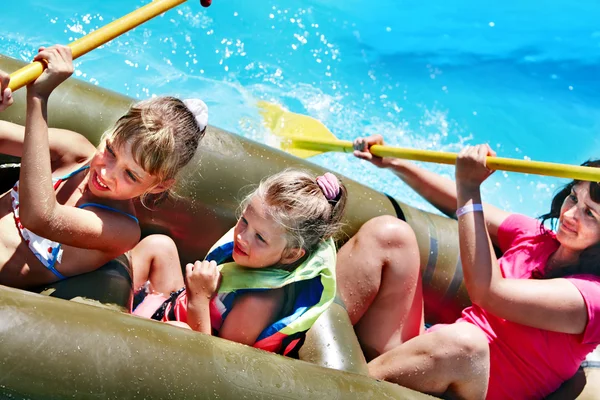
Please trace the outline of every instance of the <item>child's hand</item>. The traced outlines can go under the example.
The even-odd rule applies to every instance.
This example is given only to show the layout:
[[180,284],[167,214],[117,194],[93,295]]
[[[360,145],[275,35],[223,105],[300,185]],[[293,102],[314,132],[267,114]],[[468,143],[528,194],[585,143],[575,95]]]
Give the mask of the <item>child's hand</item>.
[[13,103],[13,99],[11,90],[8,86],[10,81],[10,75],[0,70],[0,112],[7,108]]
[[46,67],[42,74],[32,83],[28,87],[28,93],[39,97],[48,98],[53,90],[73,74],[72,52],[68,46],[56,45],[48,48],[40,47],[39,52],[34,58],[34,61],[39,61],[46,64]]
[[197,261],[193,264],[186,264],[186,288],[190,302],[194,299],[211,299],[217,291],[220,284],[221,275],[217,268],[216,262],[212,261]]

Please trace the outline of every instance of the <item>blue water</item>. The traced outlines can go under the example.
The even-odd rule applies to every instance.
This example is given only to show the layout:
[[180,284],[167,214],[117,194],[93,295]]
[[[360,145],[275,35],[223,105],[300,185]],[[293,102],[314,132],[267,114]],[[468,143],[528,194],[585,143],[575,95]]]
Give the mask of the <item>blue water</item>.
[[[203,97],[210,107],[210,123],[260,141],[269,141],[269,133],[263,128],[256,106],[257,98],[278,102],[291,110],[319,118],[338,138],[349,139],[372,133],[382,133],[390,144],[434,150],[457,151],[462,145],[489,142],[502,156],[574,164],[600,155],[600,80],[597,67],[600,62],[600,3],[590,0],[568,1],[564,0],[484,2],[469,0],[419,2],[394,0],[364,1],[217,0],[206,10],[192,0],[76,61],[76,77],[137,98],[168,93],[185,97]],[[0,52],[24,60],[30,60],[40,44],[67,43],[144,4],[141,0],[124,1],[24,0],[3,2],[0,30]],[[497,172],[483,185],[484,199],[512,211],[535,215],[545,212],[555,189],[566,181],[529,175]],[[431,208],[393,175],[344,154],[326,154],[312,161],[422,208]],[[452,167],[422,164],[433,170],[452,177]]]

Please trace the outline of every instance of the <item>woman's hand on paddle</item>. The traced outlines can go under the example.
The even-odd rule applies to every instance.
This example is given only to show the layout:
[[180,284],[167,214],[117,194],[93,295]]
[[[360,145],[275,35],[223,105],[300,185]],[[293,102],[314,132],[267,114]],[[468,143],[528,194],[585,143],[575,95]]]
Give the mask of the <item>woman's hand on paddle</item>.
[[211,299],[217,291],[220,284],[221,275],[218,270],[216,262],[212,261],[197,261],[193,264],[190,263],[186,265],[186,289],[190,298],[190,301],[195,298],[200,299]]
[[386,168],[391,166],[393,162],[397,162],[396,159],[389,157],[380,157],[373,155],[370,151],[370,147],[374,145],[385,145],[384,140],[382,136],[378,134],[367,137],[355,139],[353,143],[354,150],[353,154],[358,158],[368,161],[380,168]]
[[461,150],[457,157],[455,175],[457,185],[472,188],[479,187],[494,171],[487,168],[486,163],[486,159],[488,156],[495,157],[496,154],[487,143],[475,146],[468,146]]
[[37,96],[47,99],[55,88],[68,78],[70,77],[73,72],[72,52],[68,46],[56,45],[46,48],[40,47],[38,54],[34,57],[34,61],[42,62],[46,67],[41,75],[32,83],[28,85],[28,93]]
[[8,86],[10,81],[10,75],[0,70],[0,112],[4,110],[9,107],[13,103],[13,99],[11,90]]

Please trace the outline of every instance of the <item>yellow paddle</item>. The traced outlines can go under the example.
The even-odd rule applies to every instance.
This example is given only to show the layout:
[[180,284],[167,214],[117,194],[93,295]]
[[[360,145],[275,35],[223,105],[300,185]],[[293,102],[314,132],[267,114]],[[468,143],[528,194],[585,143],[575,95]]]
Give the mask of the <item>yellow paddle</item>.
[[[156,16],[161,14],[187,1],[188,0],[156,0],[120,18],[73,42],[67,45],[72,49],[73,60],[100,46]],[[13,92],[32,82],[42,74],[44,67],[42,63],[36,61],[16,71],[10,75],[10,81],[9,86]],[[201,3],[206,6],[206,0]]]
[[[259,100],[258,106],[268,128],[281,139],[279,145],[282,150],[301,158],[305,158],[331,151],[352,153],[354,148],[352,142],[337,139],[321,122],[311,117],[287,111],[278,105]],[[488,157],[486,162],[489,169],[535,174],[598,182],[600,181],[600,168],[576,166],[562,164],[497,157]],[[391,157],[412,160],[448,164],[455,164],[457,154],[448,152],[431,151],[378,145],[373,145],[370,151],[375,155],[381,157]]]

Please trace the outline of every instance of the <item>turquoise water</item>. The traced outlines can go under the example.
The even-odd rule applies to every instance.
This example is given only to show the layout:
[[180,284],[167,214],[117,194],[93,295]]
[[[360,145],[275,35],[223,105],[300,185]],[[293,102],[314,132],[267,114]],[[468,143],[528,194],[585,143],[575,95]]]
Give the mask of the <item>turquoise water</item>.
[[[569,1],[506,1],[496,4],[469,0],[421,2],[381,0],[372,2],[347,1],[281,1],[215,0],[208,10],[192,0],[76,61],[76,77],[137,98],[168,93],[185,97],[202,97],[210,107],[210,123],[262,142],[271,138],[262,126],[256,106],[257,98],[278,102],[291,110],[319,118],[338,138],[349,139],[372,133],[382,133],[390,144],[434,150],[457,151],[462,145],[489,142],[501,156],[575,164],[600,155],[600,109],[598,64],[600,60],[600,3],[591,0]],[[120,1],[27,0],[3,2],[0,52],[24,60],[30,60],[40,44],[67,43],[142,5],[148,1]],[[484,199],[512,211],[535,215],[545,212],[553,192],[565,180],[498,172],[483,185]],[[312,161],[427,210],[429,206],[388,171],[381,171],[346,154],[326,154]],[[426,167],[452,177],[452,168],[424,163]]]

